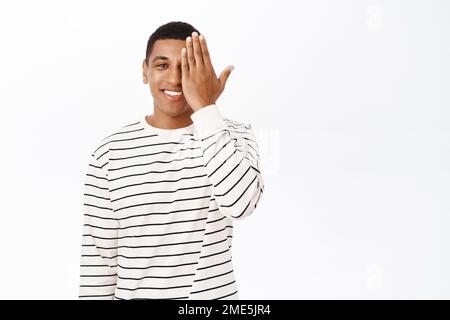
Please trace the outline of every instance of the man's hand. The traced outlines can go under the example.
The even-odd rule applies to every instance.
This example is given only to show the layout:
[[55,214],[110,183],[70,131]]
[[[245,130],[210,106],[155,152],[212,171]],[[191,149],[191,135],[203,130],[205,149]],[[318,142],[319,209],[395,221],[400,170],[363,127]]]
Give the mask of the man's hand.
[[218,79],[211,62],[209,53],[204,36],[198,34],[194,31],[191,37],[187,37],[186,42],[186,48],[183,48],[181,54],[182,76],[182,90],[186,100],[194,112],[206,106],[216,103],[216,101],[225,88],[225,84],[230,74],[234,67],[230,66],[223,70]]

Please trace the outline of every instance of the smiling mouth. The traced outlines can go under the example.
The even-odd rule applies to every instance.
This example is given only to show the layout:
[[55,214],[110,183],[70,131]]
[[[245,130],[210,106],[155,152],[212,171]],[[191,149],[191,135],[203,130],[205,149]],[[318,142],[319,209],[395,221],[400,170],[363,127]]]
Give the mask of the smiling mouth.
[[185,98],[183,94],[182,91],[176,91],[168,90],[162,89],[164,90],[161,90],[164,96],[170,101],[180,101]]

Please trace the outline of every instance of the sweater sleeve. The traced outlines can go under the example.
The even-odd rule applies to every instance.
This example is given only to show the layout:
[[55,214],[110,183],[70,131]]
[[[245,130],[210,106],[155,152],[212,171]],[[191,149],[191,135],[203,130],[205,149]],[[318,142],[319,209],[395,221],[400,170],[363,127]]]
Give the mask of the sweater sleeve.
[[235,126],[225,121],[216,105],[212,104],[196,111],[191,116],[195,127],[201,141],[201,148],[205,169],[212,186],[212,193],[219,206],[219,211],[228,218],[238,220],[242,219],[250,215],[256,207],[264,190],[264,184],[259,165],[258,145],[251,125],[243,125]]
[[115,213],[112,208],[109,193],[107,169],[106,171],[107,160],[98,160],[97,156],[93,154],[90,161],[85,179],[84,194],[83,216],[84,220],[81,253],[79,299],[113,299],[117,281],[117,242],[119,223]]

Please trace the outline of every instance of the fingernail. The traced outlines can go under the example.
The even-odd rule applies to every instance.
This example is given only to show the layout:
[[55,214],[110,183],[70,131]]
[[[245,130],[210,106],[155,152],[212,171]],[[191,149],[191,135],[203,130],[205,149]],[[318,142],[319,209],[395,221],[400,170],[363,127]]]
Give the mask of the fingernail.
[[233,71],[235,67],[233,66],[231,66],[230,69],[230,71]]
[[199,35],[198,34],[198,33],[194,31],[192,34],[194,37]]

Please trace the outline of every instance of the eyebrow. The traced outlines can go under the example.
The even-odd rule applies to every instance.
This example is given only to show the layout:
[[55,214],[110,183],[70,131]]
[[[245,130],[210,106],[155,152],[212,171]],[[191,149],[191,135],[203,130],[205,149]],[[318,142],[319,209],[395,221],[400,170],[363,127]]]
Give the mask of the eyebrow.
[[158,60],[169,60],[169,58],[164,56],[157,56],[152,59],[152,63],[153,63]]

